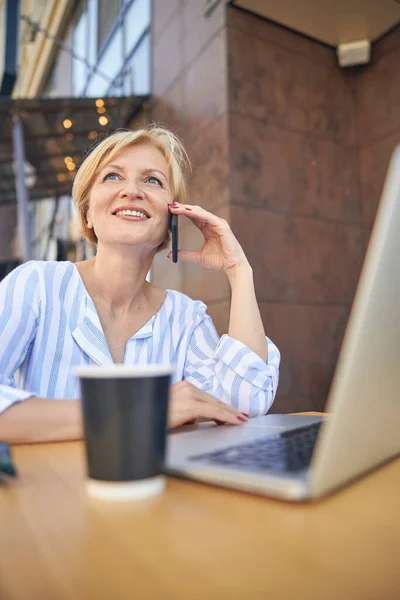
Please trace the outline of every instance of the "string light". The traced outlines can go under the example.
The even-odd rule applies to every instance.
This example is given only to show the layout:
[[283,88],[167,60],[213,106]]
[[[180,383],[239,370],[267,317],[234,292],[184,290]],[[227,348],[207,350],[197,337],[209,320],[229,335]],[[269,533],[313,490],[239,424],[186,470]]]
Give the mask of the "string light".
[[72,127],[73,123],[71,119],[67,118],[63,120],[63,125],[65,129],[70,129]]
[[74,160],[69,156],[68,156],[64,158],[64,161],[68,170],[70,171],[74,171],[76,168],[76,166]]
[[103,107],[104,105],[104,100],[102,99],[98,99],[95,101],[96,107],[100,108],[98,107]]
[[72,133],[68,133],[67,135],[66,133],[66,138],[68,141],[72,141],[74,137],[74,134]]
[[97,111],[100,114],[104,114],[106,112],[106,108],[104,107],[99,107],[98,106]]
[[104,126],[108,124],[108,119],[107,117],[103,115],[104,116],[100,116],[98,120],[100,125]]
[[63,173],[58,173],[56,177],[59,182],[64,182],[66,179],[66,175]]
[[90,131],[88,135],[88,139],[91,139],[92,140],[96,138],[97,134],[97,132],[93,130],[91,131]]

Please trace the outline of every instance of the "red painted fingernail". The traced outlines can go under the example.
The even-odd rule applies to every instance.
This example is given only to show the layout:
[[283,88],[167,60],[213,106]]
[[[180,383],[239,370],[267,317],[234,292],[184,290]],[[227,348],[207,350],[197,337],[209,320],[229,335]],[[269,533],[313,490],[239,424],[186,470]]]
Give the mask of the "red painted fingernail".
[[249,416],[250,415],[244,412],[241,413],[248,418]]
[[192,209],[188,207],[185,207],[186,210],[191,211]]
[[240,420],[242,422],[247,422],[247,418],[243,417],[238,415],[237,417],[239,421]]

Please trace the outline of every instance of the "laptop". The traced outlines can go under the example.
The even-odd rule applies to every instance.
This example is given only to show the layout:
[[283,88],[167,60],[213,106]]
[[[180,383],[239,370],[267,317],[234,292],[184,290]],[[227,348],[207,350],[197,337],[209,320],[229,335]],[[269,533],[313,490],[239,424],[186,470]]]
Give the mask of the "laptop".
[[359,477],[400,453],[400,145],[393,154],[345,334],[326,405],[327,418],[292,415],[268,415],[252,419],[240,426],[219,426],[208,423],[190,426],[168,436],[166,465],[169,473],[217,485],[293,501],[305,501],[323,496]]

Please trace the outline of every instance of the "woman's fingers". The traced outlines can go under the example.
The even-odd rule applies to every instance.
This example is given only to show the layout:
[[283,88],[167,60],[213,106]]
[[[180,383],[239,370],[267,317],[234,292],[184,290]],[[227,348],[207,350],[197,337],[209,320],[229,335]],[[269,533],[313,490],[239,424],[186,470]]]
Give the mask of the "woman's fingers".
[[222,402],[213,396],[202,390],[198,388],[194,388],[193,393],[195,398],[201,402],[211,403],[215,405],[223,408],[227,410],[234,415],[242,417],[245,414],[231,406]]
[[[190,262],[198,264],[202,263],[201,262],[201,254],[199,251],[195,251],[179,250],[178,253],[178,260],[181,261]],[[168,258],[172,258],[172,251],[168,253]]]
[[193,409],[196,410],[198,418],[207,418],[211,420],[215,420],[220,421],[234,425],[242,424],[248,420],[244,415],[234,413],[227,409],[226,405],[219,406],[215,404],[211,403],[202,402],[196,401],[197,407]]
[[202,402],[214,404],[216,406],[229,412],[234,415],[243,416],[243,413],[228,404],[222,402],[210,394],[206,392],[186,381],[182,381],[174,385],[172,389],[177,391],[180,395],[187,398],[189,397],[195,400]]
[[196,418],[205,418],[233,424],[245,423],[248,419],[246,416],[230,406],[223,403],[213,398],[212,400],[201,400],[197,398],[192,400],[193,404],[192,409]]
[[186,381],[182,381],[173,385],[171,389],[171,398],[169,420],[169,427],[175,427],[191,421],[203,418],[231,424],[240,424],[247,421],[247,416],[234,408],[218,400],[206,392],[194,386]]
[[195,225],[201,229],[203,228],[205,224],[221,226],[221,225],[226,224],[226,221],[197,205],[191,205],[175,203],[170,205],[170,209],[174,214],[183,215],[187,216]]
[[187,216],[201,232],[204,238],[204,242],[200,250],[196,252],[186,251],[180,251],[178,256],[180,260],[200,264],[205,267],[217,271],[222,271],[228,274],[231,269],[235,268],[241,264],[247,264],[247,260],[242,248],[233,233],[227,221],[205,210],[199,206],[191,205],[190,206],[177,203],[169,206],[169,210],[174,214]]

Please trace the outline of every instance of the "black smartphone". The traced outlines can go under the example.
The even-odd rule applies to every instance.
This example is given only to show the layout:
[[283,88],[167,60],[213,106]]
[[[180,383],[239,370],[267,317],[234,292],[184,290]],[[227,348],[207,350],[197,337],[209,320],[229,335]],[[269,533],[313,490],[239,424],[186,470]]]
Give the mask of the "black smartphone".
[[178,218],[176,214],[169,212],[169,230],[171,231],[172,243],[172,261],[177,264],[178,260]]

